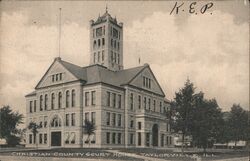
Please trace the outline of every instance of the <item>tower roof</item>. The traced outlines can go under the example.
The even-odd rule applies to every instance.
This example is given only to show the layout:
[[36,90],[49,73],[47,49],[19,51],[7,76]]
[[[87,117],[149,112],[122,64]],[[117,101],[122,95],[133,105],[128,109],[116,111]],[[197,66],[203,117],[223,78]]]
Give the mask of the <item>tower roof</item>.
[[94,25],[104,22],[109,21],[114,23],[117,24],[117,22],[116,18],[113,18],[109,13],[107,9],[106,10],[106,11],[101,17],[100,14],[96,21],[94,21],[93,25]]

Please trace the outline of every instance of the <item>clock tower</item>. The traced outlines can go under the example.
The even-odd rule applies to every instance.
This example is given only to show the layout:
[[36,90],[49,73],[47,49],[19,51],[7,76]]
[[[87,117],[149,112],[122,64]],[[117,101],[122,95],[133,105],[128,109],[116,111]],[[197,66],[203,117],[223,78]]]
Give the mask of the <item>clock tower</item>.
[[113,71],[118,71],[123,69],[123,23],[117,23],[117,22],[116,18],[111,17],[110,13],[109,15],[107,8],[106,11],[103,15],[98,17],[96,21],[90,19],[90,65],[97,64],[103,65],[104,66]]

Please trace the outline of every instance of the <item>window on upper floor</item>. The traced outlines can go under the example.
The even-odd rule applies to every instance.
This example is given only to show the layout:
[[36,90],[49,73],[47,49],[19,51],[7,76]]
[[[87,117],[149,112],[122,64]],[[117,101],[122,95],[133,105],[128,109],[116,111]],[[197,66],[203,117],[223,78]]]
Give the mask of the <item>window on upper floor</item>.
[[142,96],[138,95],[138,109],[141,109],[141,97]]
[[66,100],[65,98],[66,104],[66,108],[70,107],[69,106],[70,93],[68,89],[66,92],[66,97],[65,95]]
[[134,97],[132,92],[130,95],[130,109],[133,110],[134,104]]
[[96,105],[96,93],[97,92],[93,91],[91,93],[91,105]]
[[116,113],[112,113],[112,125],[115,126],[116,126]]
[[146,111],[147,100],[146,96],[145,98],[144,96],[144,108]]
[[56,73],[58,74],[53,74],[51,77],[52,82],[54,82],[61,81],[63,78],[62,79],[63,75],[62,73]]
[[110,123],[110,112],[106,112],[106,125],[108,125],[109,127]]
[[69,126],[69,114],[66,114],[65,117],[66,121],[65,119],[65,125],[68,126]]
[[45,94],[45,99],[44,103],[45,109],[43,110],[47,110],[48,108],[48,96],[49,95]]
[[43,96],[41,94],[40,99],[40,111],[43,111]]
[[118,126],[121,127],[121,114],[119,114],[117,115],[118,119]]
[[104,60],[104,49],[102,52],[102,63]]
[[85,106],[89,106],[89,92],[85,92]]
[[143,87],[145,87],[151,89],[151,79],[144,76],[143,77]]
[[138,129],[141,130],[141,122],[138,122]]
[[55,94],[53,92],[51,95],[51,109],[54,109],[55,103]]
[[85,120],[88,121],[89,121],[89,112],[86,112],[85,115]]
[[62,106],[62,92],[59,92],[58,95],[58,108],[59,110]]
[[74,113],[72,113],[71,116],[71,126],[75,126],[75,121],[76,119],[75,118],[76,114]]
[[111,107],[110,106],[110,99],[111,93],[109,92],[107,92],[107,106]]
[[33,105],[32,107],[33,101],[28,102],[30,103],[29,107],[30,111],[30,113],[32,113]]
[[36,112],[36,100],[34,100],[34,112]]
[[102,38],[102,46],[106,45],[105,44],[105,40],[106,39]]
[[133,116],[130,116],[130,128],[134,128],[134,120]]
[[76,94],[74,88],[71,93],[71,98],[72,96],[71,101],[71,106],[74,107],[75,105]]
[[91,121],[94,125],[96,122],[96,113],[95,112],[91,112]]
[[148,110],[151,110],[151,100],[152,99],[148,98]]
[[112,107],[114,107],[115,109],[116,105],[116,94],[114,93],[112,93]]
[[121,108],[121,96],[122,95],[118,94],[118,108]]
[[156,109],[156,100],[153,100],[153,110],[155,113]]

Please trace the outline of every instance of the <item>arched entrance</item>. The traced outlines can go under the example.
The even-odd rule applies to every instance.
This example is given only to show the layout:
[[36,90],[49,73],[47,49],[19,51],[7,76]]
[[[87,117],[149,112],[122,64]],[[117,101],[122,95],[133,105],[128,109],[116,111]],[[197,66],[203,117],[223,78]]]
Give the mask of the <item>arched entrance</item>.
[[154,146],[158,146],[158,125],[156,124],[154,124],[152,128],[152,145]]

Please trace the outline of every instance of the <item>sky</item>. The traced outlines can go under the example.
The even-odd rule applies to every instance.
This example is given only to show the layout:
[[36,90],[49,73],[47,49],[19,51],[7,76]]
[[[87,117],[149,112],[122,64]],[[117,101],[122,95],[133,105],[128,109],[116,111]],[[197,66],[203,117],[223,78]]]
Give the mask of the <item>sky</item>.
[[[179,89],[183,87],[187,77],[194,83],[197,92],[203,91],[208,99],[215,98],[223,111],[228,111],[234,103],[240,104],[245,109],[249,109],[249,27],[248,23],[249,17],[249,2],[241,0],[233,1],[212,1],[213,5],[202,15],[200,9],[210,1],[199,1],[195,6],[195,14],[188,13],[191,1],[177,1],[178,6],[184,3],[178,13],[169,14],[175,5],[176,1],[96,1],[92,2],[86,1],[0,1],[0,8],[0,101],[0,105],[10,105],[14,110],[26,114],[25,95],[32,92],[34,88],[58,54],[58,22],[59,8],[62,8],[61,59],[82,66],[89,66],[89,21],[103,14],[107,4],[109,13],[119,21],[124,23],[124,67],[129,68],[148,63],[163,89],[168,99],[172,100]],[[141,64],[137,61],[140,56]]]

